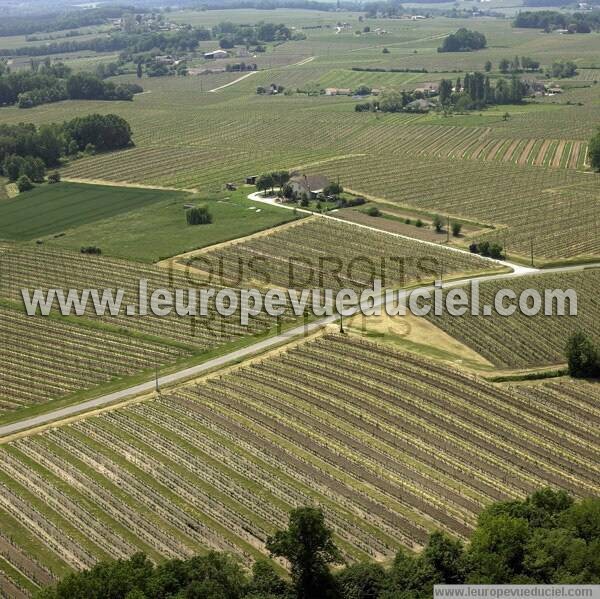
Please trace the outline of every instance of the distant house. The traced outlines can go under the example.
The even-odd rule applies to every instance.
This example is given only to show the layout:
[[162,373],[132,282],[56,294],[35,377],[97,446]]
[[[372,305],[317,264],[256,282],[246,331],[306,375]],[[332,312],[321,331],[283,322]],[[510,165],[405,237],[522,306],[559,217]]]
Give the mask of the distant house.
[[560,94],[563,92],[562,88],[559,86],[555,85],[550,87],[546,90],[549,95]]
[[438,93],[439,88],[439,84],[437,83],[424,83],[421,87],[417,88],[413,91],[418,92],[425,94]]
[[296,174],[290,178],[289,185],[295,194],[300,197],[316,198],[317,195],[322,192],[329,184],[329,180],[324,175],[314,175]]
[[155,57],[154,61],[160,64],[170,65],[174,63],[175,62],[172,56],[168,55],[159,55]]
[[205,55],[203,55],[205,59],[214,59],[227,58],[229,53],[224,50],[218,49],[220,50],[216,50],[209,52],[203,54]]
[[325,95],[329,96],[344,95],[350,95],[352,91],[353,90],[351,90],[347,88],[326,88],[325,91]]
[[418,99],[406,105],[405,110],[412,112],[427,112],[432,108],[436,107],[436,104],[426,99]]
[[251,185],[255,185],[258,177],[257,175],[253,175],[255,176],[250,176],[246,177],[245,182],[247,184]]

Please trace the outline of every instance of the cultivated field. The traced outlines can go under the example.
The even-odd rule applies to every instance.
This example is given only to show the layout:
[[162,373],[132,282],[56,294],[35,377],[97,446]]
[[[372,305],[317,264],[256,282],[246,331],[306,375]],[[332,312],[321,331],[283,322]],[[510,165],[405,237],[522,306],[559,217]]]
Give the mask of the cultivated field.
[[359,290],[371,285],[374,279],[380,279],[384,287],[397,287],[418,281],[430,283],[433,279],[448,275],[467,274],[496,269],[502,266],[476,256],[439,247],[431,243],[423,243],[381,231],[358,227],[331,219],[314,216],[296,225],[248,240],[243,239],[226,246],[205,252],[189,261],[192,268],[215,273],[238,284],[240,280],[254,280],[263,285],[274,285],[284,287],[320,287],[333,289],[348,288]]
[[[492,79],[498,76],[499,59],[530,55],[548,68],[554,60],[575,60],[580,66],[593,66],[598,53],[597,36],[561,36],[511,28],[508,20],[477,19],[369,20],[372,33],[355,35],[355,30],[363,28],[356,14],[301,11],[183,11],[170,17],[207,25],[223,20],[266,19],[293,23],[308,39],[269,47],[256,74],[213,94],[208,91],[238,77],[236,73],[185,77],[143,78],[145,92],[132,102],[65,102],[29,109],[27,118],[37,123],[58,122],[87,112],[117,112],[132,124],[136,147],[119,153],[86,157],[71,163],[63,172],[71,177],[199,189],[203,192],[221,190],[224,183],[274,169],[306,169],[338,176],[342,184],[362,193],[492,224],[506,232],[509,250],[528,256],[532,238],[539,259],[563,259],[581,255],[598,255],[594,201],[595,178],[587,172],[587,144],[600,119],[600,107],[592,69],[581,69],[578,81],[561,80],[565,93],[519,106],[502,106],[464,115],[377,115],[355,112],[352,98],[298,95],[257,96],[256,86],[274,83],[288,88],[376,86],[385,89],[410,89],[445,77],[462,78],[467,70],[481,69],[486,60],[492,60]],[[436,52],[443,37],[461,26],[478,29],[488,37],[488,48],[479,52],[457,54]],[[354,71],[352,67],[426,69],[427,73],[374,73]],[[5,107],[1,112],[3,122],[20,122],[24,111]],[[335,34],[335,23],[344,17],[353,29]],[[382,36],[373,32],[378,28],[388,32]],[[124,75],[117,80],[136,80]]]
[[116,378],[151,369],[157,364],[166,364],[191,355],[191,351],[161,343],[122,334],[115,331],[82,327],[68,322],[45,318],[32,318],[15,309],[0,307],[0,358],[4,369],[0,386],[0,414],[72,394],[78,391],[108,382]]
[[[568,338],[577,330],[582,330],[600,341],[600,299],[597,292],[600,287],[600,270],[596,269],[574,273],[544,274],[517,278],[504,281],[482,283],[480,287],[480,305],[493,305],[493,298],[498,290],[507,287],[519,294],[526,289],[536,289],[543,298],[545,289],[573,289],[577,295],[577,316],[546,316],[542,313],[535,316],[526,316],[518,311],[510,317],[503,317],[496,314],[490,317],[465,315],[461,317],[439,316],[427,316],[431,322],[464,343],[501,368],[522,368],[566,363],[565,349]],[[566,309],[568,315],[568,303]]]
[[[544,484],[564,488],[581,497],[599,491],[600,473],[595,457],[600,447],[597,385],[568,383],[529,387],[502,388],[389,347],[352,337],[328,335],[257,363],[195,385],[179,388],[169,395],[14,441],[0,450],[0,509],[5,533],[17,547],[2,553],[9,561],[21,559],[33,585],[35,568],[49,568],[56,576],[69,568],[83,568],[106,556],[123,557],[141,549],[155,559],[164,556],[187,556],[210,547],[231,551],[247,563],[265,553],[264,542],[270,532],[285,525],[288,510],[297,505],[321,505],[347,560],[390,558],[399,545],[420,548],[429,530],[443,529],[464,538],[474,526],[478,512],[490,501],[521,497]],[[30,533],[40,539],[35,545],[28,542]]]
[[124,307],[118,315],[112,316],[107,309],[103,315],[96,315],[90,302],[84,315],[57,320],[58,308],[55,300],[53,318],[25,317],[21,289],[35,290],[55,288],[69,290],[98,289],[100,294],[106,289],[115,294],[118,289],[124,290],[124,304],[138,304],[139,280],[146,279],[149,293],[157,289],[180,289],[199,288],[204,283],[188,273],[177,270],[170,271],[153,266],[39,247],[27,248],[4,245],[0,254],[0,301],[2,305],[2,362],[11,365],[11,373],[3,377],[1,395],[3,412],[43,403],[60,397],[67,398],[73,393],[127,375],[146,373],[182,358],[196,356],[247,336],[268,331],[275,323],[266,313],[253,317],[247,326],[241,325],[237,314],[230,317],[222,317],[216,313],[213,300],[209,300],[207,317],[180,317],[174,313],[165,317],[146,315],[127,316]]

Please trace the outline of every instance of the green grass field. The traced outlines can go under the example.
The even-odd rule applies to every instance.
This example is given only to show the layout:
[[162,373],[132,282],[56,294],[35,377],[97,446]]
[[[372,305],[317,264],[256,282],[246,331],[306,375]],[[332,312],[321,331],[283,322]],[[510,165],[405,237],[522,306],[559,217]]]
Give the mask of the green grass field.
[[191,227],[186,223],[183,196],[179,194],[127,212],[122,213],[91,223],[87,223],[69,230],[59,238],[48,238],[44,242],[52,246],[78,250],[82,246],[94,245],[101,248],[104,255],[146,262],[152,262],[188,251],[245,236],[289,221],[299,217],[290,210],[255,203],[246,199],[249,190],[243,189],[228,195],[210,194],[208,198],[191,196],[186,201],[196,205],[207,204],[213,217],[212,224]]
[[0,239],[19,241],[25,241],[61,233],[71,228],[92,223],[167,199],[185,201],[186,194],[179,192],[94,185],[61,182],[60,184],[40,186],[31,191],[2,202],[0,206]]

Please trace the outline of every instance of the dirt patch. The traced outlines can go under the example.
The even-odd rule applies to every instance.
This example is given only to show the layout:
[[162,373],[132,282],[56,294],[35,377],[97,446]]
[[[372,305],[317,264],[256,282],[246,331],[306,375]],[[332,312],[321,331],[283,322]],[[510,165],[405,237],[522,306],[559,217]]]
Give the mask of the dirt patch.
[[533,163],[534,165],[539,166],[543,165],[547,151],[553,140],[545,140],[539,150],[538,154]]
[[506,162],[513,161],[513,155],[515,151],[521,140],[517,139],[511,143],[506,152],[503,158],[503,161]]
[[566,144],[566,140],[561,140],[559,143],[552,161],[551,166],[554,168],[559,168],[561,164],[561,161],[564,150]]
[[368,316],[358,315],[348,320],[347,325],[357,333],[367,334],[374,334],[385,340],[398,341],[400,346],[404,341],[407,349],[411,350],[411,344],[424,349],[420,353],[428,354],[427,348],[431,349],[430,357],[434,357],[438,353],[437,357],[452,363],[473,367],[492,368],[492,364],[473,350],[446,333],[427,320],[410,314],[403,316],[390,316],[384,313],[379,316]]
[[519,158],[518,159],[518,165],[526,165],[528,161],[529,155],[537,140],[533,139],[528,141]]

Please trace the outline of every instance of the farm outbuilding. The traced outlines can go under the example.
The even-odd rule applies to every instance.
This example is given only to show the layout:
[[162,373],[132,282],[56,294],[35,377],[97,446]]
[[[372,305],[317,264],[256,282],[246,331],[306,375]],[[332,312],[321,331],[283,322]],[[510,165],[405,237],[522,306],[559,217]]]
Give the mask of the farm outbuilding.
[[228,57],[228,53],[224,50],[215,50],[210,52],[204,53],[204,58],[207,59],[215,59],[226,58]]

